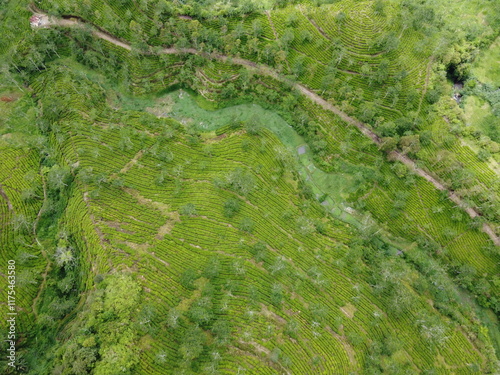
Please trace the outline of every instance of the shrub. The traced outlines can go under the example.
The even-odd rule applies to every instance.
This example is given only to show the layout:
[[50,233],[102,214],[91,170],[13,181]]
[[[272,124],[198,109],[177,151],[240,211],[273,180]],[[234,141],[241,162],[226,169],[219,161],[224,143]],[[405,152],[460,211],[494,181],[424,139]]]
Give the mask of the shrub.
[[180,211],[182,215],[188,216],[192,217],[197,215],[197,211],[195,206],[193,203],[189,203],[183,206],[182,206]]
[[244,231],[250,233],[252,233],[255,226],[255,225],[252,219],[248,217],[245,217],[240,223],[240,224],[239,228]]
[[223,209],[223,213],[225,217],[230,218],[234,217],[240,210],[240,202],[238,199],[234,198],[229,198],[224,202]]

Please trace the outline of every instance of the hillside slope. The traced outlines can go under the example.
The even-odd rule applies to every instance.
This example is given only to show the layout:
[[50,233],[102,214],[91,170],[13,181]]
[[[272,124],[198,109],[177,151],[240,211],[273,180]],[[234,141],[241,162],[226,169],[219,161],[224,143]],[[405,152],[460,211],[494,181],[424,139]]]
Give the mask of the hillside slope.
[[[436,101],[428,96],[440,79],[431,75],[439,56],[422,49],[418,58],[419,35],[438,41],[431,15],[421,28],[409,25],[400,11],[417,5],[343,1],[328,5],[301,4],[251,13],[242,8],[231,15],[208,17],[194,8],[169,8],[168,2],[118,3],[95,1],[75,5],[57,0],[37,2],[45,27],[28,28],[29,7],[10,3],[2,13],[7,25],[24,19],[22,26],[0,45],[3,56],[0,138],[0,219],[3,263],[13,258],[17,265],[18,356],[15,369],[3,362],[5,372],[37,374],[167,374],[190,373],[312,374],[495,373],[498,369],[496,350],[500,345],[496,316],[500,310],[498,247],[498,178],[493,160],[479,160],[476,145],[456,132],[439,151],[442,122],[459,123],[461,114],[439,93]],[[458,166],[471,160],[468,171]],[[108,23],[111,13],[120,17]]]

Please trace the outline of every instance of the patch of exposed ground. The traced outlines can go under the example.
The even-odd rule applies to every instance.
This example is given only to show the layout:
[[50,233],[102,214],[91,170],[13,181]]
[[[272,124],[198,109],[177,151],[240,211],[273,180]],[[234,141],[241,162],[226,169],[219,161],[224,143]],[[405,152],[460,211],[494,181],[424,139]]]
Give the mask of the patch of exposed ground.
[[174,226],[176,221],[181,221],[179,220],[168,220],[166,223],[159,228],[156,236],[154,237],[158,240],[162,240],[165,236],[165,235],[170,234]]
[[351,319],[353,318],[356,311],[356,307],[355,306],[351,304],[347,304],[346,306],[340,307],[340,309],[345,315]]
[[0,185],[0,196],[6,201],[9,211],[13,211],[13,206],[9,198]]
[[262,315],[266,317],[266,318],[270,318],[276,321],[282,325],[284,325],[287,323],[285,319],[284,318],[269,310],[267,306],[263,304],[261,304],[261,311]]
[[[119,172],[121,174],[123,174],[129,171],[138,161],[143,155],[144,154],[144,150],[139,150],[134,156]],[[110,177],[110,179],[114,179],[118,178],[118,173],[113,173]]]
[[172,111],[174,103],[174,99],[169,96],[165,96],[155,101],[155,104],[151,107],[147,107],[145,110],[150,113],[158,117],[167,117],[170,112]]

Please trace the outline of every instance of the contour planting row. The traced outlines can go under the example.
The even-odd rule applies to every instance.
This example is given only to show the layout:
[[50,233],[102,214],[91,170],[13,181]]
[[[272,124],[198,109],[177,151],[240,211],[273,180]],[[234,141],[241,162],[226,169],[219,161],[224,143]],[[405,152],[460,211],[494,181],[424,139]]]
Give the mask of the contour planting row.
[[[31,188],[31,185],[39,186],[41,182],[38,173],[39,166],[37,152],[30,150],[2,148],[2,164],[0,168],[1,209],[0,216],[0,238],[3,249],[0,258],[5,270],[2,274],[7,276],[7,265],[9,260],[14,260],[16,264],[16,272],[15,305],[18,312],[26,312],[19,315],[17,332],[29,332],[33,323],[34,317],[30,313],[33,299],[37,294],[39,286],[39,280],[38,276],[46,266],[45,261],[40,252],[40,247],[36,245],[33,235],[33,225],[42,203],[40,199],[35,198],[23,199],[22,193]],[[39,188],[34,190],[35,195],[42,194]],[[6,277],[4,285],[8,285]]]

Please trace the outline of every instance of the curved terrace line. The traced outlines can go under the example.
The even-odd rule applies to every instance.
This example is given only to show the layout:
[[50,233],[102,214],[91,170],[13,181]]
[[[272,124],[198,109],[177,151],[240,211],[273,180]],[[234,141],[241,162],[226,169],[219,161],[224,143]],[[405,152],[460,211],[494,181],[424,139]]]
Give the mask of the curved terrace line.
[[[237,57],[231,57],[223,54],[202,52],[192,48],[178,48],[172,47],[158,50],[157,54],[192,54],[201,56],[210,59],[215,59],[224,62],[243,66],[258,73],[289,84],[305,96],[315,103],[319,105],[324,109],[335,114],[344,121],[358,128],[364,135],[372,140],[376,145],[381,146],[382,142],[381,138],[376,134],[365,124],[347,114],[321,97],[305,86],[282,77],[275,71],[268,66]],[[447,191],[449,199],[460,207],[464,209],[471,218],[482,216],[476,209],[466,206],[463,200],[452,191],[445,187],[443,183],[421,168],[412,159],[398,151],[392,151],[387,154],[391,159],[399,161],[407,166],[415,173],[434,185],[439,191]],[[38,28],[45,28],[53,26],[74,27],[84,27],[90,25],[84,21],[77,18],[78,17],[63,19],[52,17],[38,9],[33,8],[32,12],[39,17],[39,23],[31,26]],[[92,34],[113,44],[129,51],[132,51],[132,46],[108,33],[94,29]],[[482,229],[491,239],[496,246],[500,246],[500,239],[489,224],[484,223]]]
[[2,186],[0,183],[0,196],[6,201],[9,211],[13,211],[13,206],[8,196],[2,188]]

